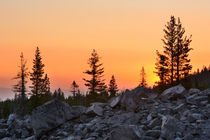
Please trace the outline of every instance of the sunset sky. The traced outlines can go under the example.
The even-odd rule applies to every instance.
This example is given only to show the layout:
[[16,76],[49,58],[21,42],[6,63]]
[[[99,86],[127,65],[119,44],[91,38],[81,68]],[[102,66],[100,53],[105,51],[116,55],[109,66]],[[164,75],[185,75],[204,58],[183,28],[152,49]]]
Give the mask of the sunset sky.
[[[147,76],[147,81],[149,85],[153,85],[157,78],[153,72],[155,67],[156,57],[155,50],[162,50],[163,29],[167,21],[169,21],[171,16],[180,17],[185,28],[187,37],[192,34],[192,41],[191,46],[194,50],[190,54],[193,70],[200,68],[204,65],[208,66],[210,61],[210,0],[1,0],[0,5],[0,88],[4,89],[11,88],[15,81],[11,79],[15,76],[18,71],[19,59],[20,53],[23,52],[27,62],[29,70],[31,71],[35,48],[39,45],[45,66],[45,72],[49,75],[52,89],[60,87],[65,91],[70,90],[70,85],[74,79],[79,84],[81,89],[85,90],[84,83],[82,77],[89,78],[83,73],[88,67],[87,61],[93,49],[97,51],[102,58],[101,61],[104,65],[105,69],[105,77],[107,84],[112,74],[114,74],[120,89],[133,88],[137,86],[140,79],[139,75],[142,66],[144,66]],[[10,97],[14,94],[6,95],[0,91],[0,98]]]

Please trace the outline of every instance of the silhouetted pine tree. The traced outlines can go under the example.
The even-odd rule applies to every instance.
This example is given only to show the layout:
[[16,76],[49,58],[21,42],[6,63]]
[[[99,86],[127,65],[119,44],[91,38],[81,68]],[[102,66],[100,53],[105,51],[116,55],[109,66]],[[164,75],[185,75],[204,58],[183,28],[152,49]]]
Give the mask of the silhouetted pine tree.
[[165,33],[164,38],[163,40],[162,38],[162,40],[164,44],[164,53],[165,55],[168,59],[168,68],[170,71],[169,75],[170,77],[170,84],[173,85],[174,79],[174,62],[175,54],[176,40],[177,34],[178,34],[176,30],[176,20],[174,16],[171,16],[171,18],[169,22],[167,22],[166,29],[163,29],[164,33]]
[[30,79],[32,82],[32,86],[30,86],[32,94],[36,96],[37,96],[42,93],[43,85],[43,80],[44,68],[44,64],[42,62],[42,57],[40,55],[40,51],[38,47],[37,48],[35,52],[35,59],[33,61],[33,66],[32,71],[34,72],[30,73],[31,78]]
[[89,58],[88,63],[90,67],[90,70],[87,70],[83,73],[90,75],[92,79],[88,80],[84,78],[82,79],[86,82],[85,85],[86,86],[88,87],[90,94],[95,94],[100,93],[98,94],[106,92],[106,90],[107,86],[106,86],[104,81],[106,80],[104,78],[103,80],[104,67],[101,66],[104,64],[100,63],[100,58],[95,50],[95,48],[91,54],[91,57]]
[[139,86],[142,87],[146,87],[147,86],[146,79],[146,74],[144,68],[145,67],[142,67],[140,75],[140,79],[141,78]]
[[32,86],[30,86],[31,90],[31,95],[32,93],[31,100],[31,109],[33,109],[35,107],[39,106],[41,103],[40,99],[41,95],[42,93],[43,95],[43,82],[44,66],[45,66],[42,62],[42,57],[41,57],[39,48],[37,47],[36,51],[35,52],[35,59],[33,61],[33,65],[32,72],[30,74],[30,78],[31,76],[30,80],[32,81]]
[[58,88],[58,90],[55,90],[53,94],[53,98],[54,98],[64,101],[65,99],[64,92],[60,89],[62,88]]
[[76,97],[76,95],[79,90],[79,88],[78,90],[79,86],[74,80],[71,85],[71,89],[73,90],[71,90],[73,97]]
[[112,75],[109,85],[109,89],[108,90],[110,94],[110,98],[111,97],[117,96],[116,95],[118,91],[118,89],[114,75]]
[[18,114],[23,117],[26,113],[25,102],[27,98],[26,95],[26,86],[27,80],[26,80],[28,76],[28,71],[27,73],[28,68],[26,66],[26,60],[24,58],[23,53],[21,53],[20,58],[20,62],[21,62],[19,67],[20,69],[20,70],[17,75],[14,79],[18,79],[19,80],[17,84],[15,86],[14,84],[13,90],[15,93],[19,93],[20,94],[15,94],[16,96],[16,100],[18,100],[18,105],[19,103],[17,110],[17,114]]
[[[163,48],[164,48],[163,54],[158,53],[157,51],[158,60],[162,62],[156,62],[156,67],[157,71],[156,72],[160,79],[160,83],[163,84],[167,84],[174,85],[174,82],[179,82],[181,78],[187,77],[189,73],[189,72],[192,68],[192,65],[189,64],[190,60],[188,57],[189,55],[190,50],[192,50],[192,48],[188,48],[191,42],[191,36],[190,38],[184,37],[185,29],[183,28],[179,18],[178,17],[178,22],[173,15],[171,18],[169,22],[167,22],[166,29],[163,30],[165,34],[163,39],[162,40],[164,44]],[[163,74],[164,76],[166,78],[163,78]],[[167,74],[164,72],[168,72]],[[162,61],[164,60],[165,62]]]

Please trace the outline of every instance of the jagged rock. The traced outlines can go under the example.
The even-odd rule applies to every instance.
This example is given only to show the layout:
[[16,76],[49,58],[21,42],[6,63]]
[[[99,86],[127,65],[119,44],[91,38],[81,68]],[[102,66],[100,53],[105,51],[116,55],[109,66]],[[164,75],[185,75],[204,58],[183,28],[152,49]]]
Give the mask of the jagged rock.
[[[38,107],[34,110],[33,110],[31,118],[32,122],[32,126],[37,137],[52,129],[57,127],[62,124],[68,120],[78,117],[79,113],[78,114],[78,110],[73,110],[67,103],[60,101],[56,99],[54,99],[50,101],[41,106]],[[79,111],[80,113],[80,110]]]
[[4,129],[8,128],[8,125],[5,123],[0,123],[0,129]]
[[109,100],[109,105],[113,108],[119,104],[121,99],[121,98],[120,94],[119,96],[114,97]]
[[136,132],[134,130],[133,126],[132,126],[122,125],[124,126],[119,126],[111,132],[111,135],[110,140],[137,140],[141,138],[136,134]]
[[0,123],[6,123],[8,121],[5,119],[0,119]]
[[203,101],[206,103],[208,103],[209,97],[204,95],[199,95],[195,94],[193,95],[192,95],[186,98],[187,103],[195,105],[197,105],[201,104],[201,106]]
[[135,97],[133,96],[136,96],[132,93],[130,92],[126,93],[126,92],[122,95],[121,102],[121,107],[126,109],[126,111],[130,111],[134,112],[136,110],[137,106],[137,105],[134,99]]
[[7,125],[11,125],[12,122],[16,120],[14,119],[17,119],[17,115],[15,114],[10,114],[7,121]]
[[176,100],[180,98],[184,98],[184,94],[182,94],[186,91],[184,87],[180,84],[178,85],[165,90],[161,95],[160,97],[164,100]]
[[152,128],[159,125],[160,127],[161,123],[161,120],[158,118],[154,118],[156,119],[151,120],[149,124],[148,125],[149,128]]
[[0,139],[6,137],[7,137],[7,130],[5,129],[0,129]]
[[155,140],[155,138],[150,136],[144,136],[140,139],[143,140]]
[[36,140],[36,137],[34,136],[30,136],[30,137],[23,139],[26,140]]
[[121,99],[120,104],[122,108],[126,109],[126,111],[131,112],[135,112],[137,108],[139,103],[141,100],[145,100],[145,102],[150,102],[154,103],[153,102],[152,98],[153,99],[157,97],[157,94],[148,89],[141,87],[139,87],[135,88],[135,89],[131,91],[127,90],[126,91],[125,93],[120,96],[122,96]]
[[209,88],[205,90],[200,92],[199,94],[201,95],[210,96],[210,89]]
[[191,88],[190,90],[189,88],[188,94],[190,95],[197,94],[201,91],[200,90],[195,88]]
[[192,113],[194,114],[189,114],[188,117],[189,122],[195,122],[197,120],[202,120],[203,118],[203,116],[202,115],[197,113]]
[[106,122],[107,124],[112,125],[117,125],[126,124],[131,125],[129,124],[134,124],[138,123],[140,117],[139,114],[138,114],[131,112],[126,112],[128,113],[124,113],[116,115],[113,116],[108,118]]
[[177,131],[178,132],[182,132],[183,128],[179,126],[181,125],[179,124],[177,119],[171,116],[166,116],[164,117],[163,118],[161,129],[161,137],[167,139],[167,140],[170,139],[175,139]]
[[146,136],[150,136],[155,138],[159,138],[159,137],[161,133],[161,131],[159,130],[148,130],[145,134]]
[[176,112],[180,112],[183,111],[186,107],[187,106],[183,103],[174,108],[175,113]]
[[189,133],[187,134],[183,137],[183,140],[192,140],[193,139],[193,135]]
[[5,137],[0,140],[14,140],[14,138],[9,137]]
[[100,116],[104,115],[103,114],[104,109],[102,108],[107,104],[103,103],[92,103],[90,107],[87,109],[86,114],[92,114]]

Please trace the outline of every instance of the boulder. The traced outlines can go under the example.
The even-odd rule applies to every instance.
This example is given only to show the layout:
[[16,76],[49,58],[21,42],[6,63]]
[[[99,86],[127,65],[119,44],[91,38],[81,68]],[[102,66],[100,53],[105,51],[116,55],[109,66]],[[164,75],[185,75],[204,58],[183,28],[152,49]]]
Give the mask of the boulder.
[[147,103],[154,103],[153,99],[157,97],[157,94],[155,93],[151,90],[141,87],[139,87],[135,88],[135,89],[131,91],[127,90],[126,91],[125,93],[120,96],[122,96],[121,99],[120,104],[122,108],[127,109],[125,110],[131,112],[135,112],[137,108],[140,101]]
[[68,104],[57,99],[54,99],[48,102],[43,105],[36,108],[32,111],[31,119],[32,123],[31,123],[34,130],[36,136],[38,137],[50,130],[57,127],[67,121],[77,117],[79,116],[78,110],[72,109]]
[[160,97],[164,100],[176,100],[180,98],[184,98],[184,94],[183,93],[187,90],[180,84],[178,85],[165,90],[161,95]]
[[141,138],[137,135],[137,134],[134,129],[134,126],[124,125],[120,125],[122,126],[119,126],[111,132],[110,140],[137,140]]
[[159,130],[149,130],[144,134],[147,136],[154,137],[155,138],[159,138],[159,137],[161,133],[161,131]]
[[102,116],[103,114],[104,109],[103,109],[106,104],[104,103],[92,103],[90,107],[87,108],[86,113],[87,114],[91,114],[95,115]]
[[191,95],[196,94],[200,92],[200,90],[195,88],[191,88],[190,90],[189,88],[188,94]]
[[118,96],[111,98],[109,101],[109,103],[110,107],[114,108],[115,107],[120,103],[121,97],[122,96]]
[[188,117],[189,122],[195,122],[197,120],[202,120],[203,119],[203,115],[196,113],[191,113],[193,114],[189,114]]
[[160,126],[161,124],[161,119],[157,118],[156,118],[152,120],[151,120],[148,125],[149,128],[152,128],[156,126]]
[[179,122],[177,119],[171,116],[164,116],[162,119],[161,133],[161,137],[166,139],[169,140],[175,139],[176,135],[177,132],[181,132],[183,131],[181,127],[178,127],[181,125],[177,122]]
[[11,125],[13,121],[14,122],[17,118],[17,115],[15,114],[10,114],[7,121],[7,125]]

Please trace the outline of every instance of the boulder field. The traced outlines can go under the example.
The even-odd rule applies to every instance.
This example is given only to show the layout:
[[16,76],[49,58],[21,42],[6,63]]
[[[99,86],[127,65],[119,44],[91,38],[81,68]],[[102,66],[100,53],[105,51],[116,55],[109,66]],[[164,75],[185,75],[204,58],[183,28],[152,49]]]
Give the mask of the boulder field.
[[48,102],[34,109],[31,115],[28,115],[21,119],[15,114],[10,114],[7,120],[5,119],[0,119],[0,139],[5,140],[13,140],[17,139],[30,140],[107,140],[210,140],[210,88],[202,91],[195,89],[186,90],[182,85],[178,85],[166,90],[159,96],[151,90],[139,87],[131,91],[127,90],[124,94],[114,97],[106,103],[92,103],[90,107],[87,108],[82,106],[70,106],[66,103],[55,99]]

